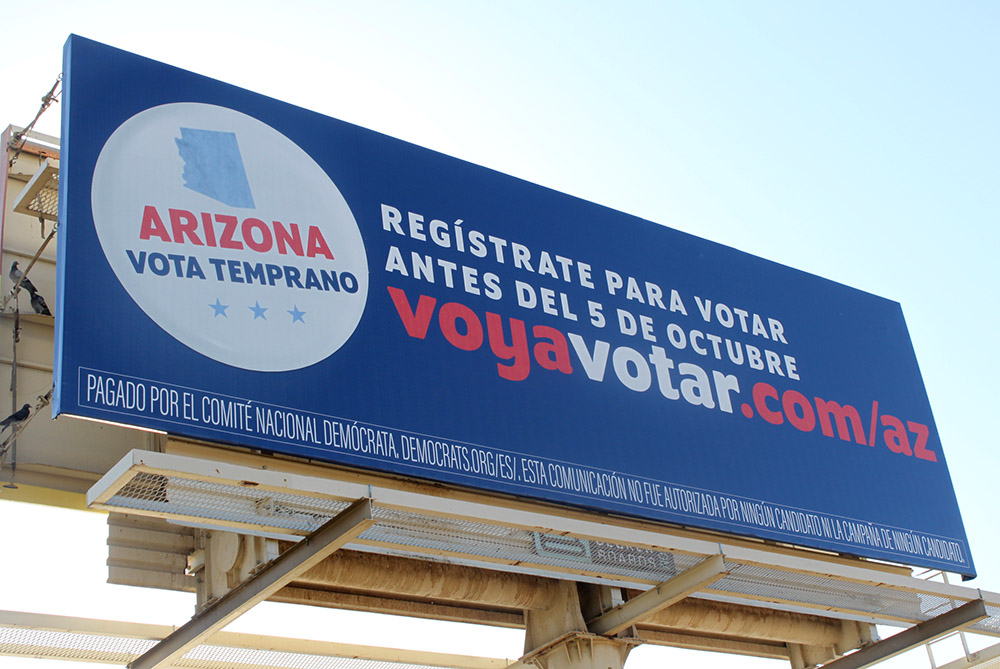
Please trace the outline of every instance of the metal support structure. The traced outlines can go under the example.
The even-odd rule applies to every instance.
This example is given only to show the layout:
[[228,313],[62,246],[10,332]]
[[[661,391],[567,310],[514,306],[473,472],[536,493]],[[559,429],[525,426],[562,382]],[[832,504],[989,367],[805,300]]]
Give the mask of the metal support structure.
[[[1000,610],[1000,594],[915,578],[895,567],[727,539],[721,545],[717,538],[674,532],[651,524],[605,519],[598,522],[584,514],[563,510],[557,515],[535,505],[472,494],[444,494],[438,488],[400,483],[382,476],[363,481],[335,470],[238,453],[221,453],[193,443],[170,440],[166,446],[171,452],[131,451],[88,491],[89,507],[171,519],[264,536],[299,532],[275,516],[259,514],[254,501],[278,491],[292,496],[296,503],[328,517],[331,501],[372,496],[380,508],[391,509],[409,533],[435,532],[427,517],[458,518],[472,530],[490,535],[489,553],[464,540],[445,547],[450,564],[542,577],[566,578],[566,573],[586,569],[592,582],[644,591],[663,579],[641,582],[608,565],[593,563],[569,569],[539,564],[512,544],[496,543],[491,529],[501,525],[520,537],[524,528],[559,536],[598,537],[609,546],[632,552],[638,547],[658,547],[657,555],[671,554],[686,561],[686,568],[722,551],[731,574],[699,591],[697,602],[729,607],[754,607],[748,616],[724,610],[720,616],[685,601],[647,616],[651,627],[678,631],[710,628],[729,638],[759,638],[810,645],[837,646],[842,654],[857,645],[839,643],[840,634],[817,620],[816,616],[903,627],[920,623],[935,614],[925,608],[926,601],[984,599],[990,611]],[[146,478],[150,476],[171,486],[190,487],[202,509],[217,509],[217,502],[245,501],[243,513],[190,516],[172,500],[145,502]],[[441,551],[410,540],[397,541],[392,533],[364,542],[373,552],[435,560]],[[989,634],[1000,625],[1000,613],[969,627]],[[324,580],[336,587],[353,588],[342,573],[331,573]],[[499,545],[518,561],[494,557]],[[493,602],[505,607],[530,608],[518,603]],[[199,481],[215,483],[213,490],[201,490]],[[766,610],[780,611],[773,620]],[[297,601],[302,592],[283,601]],[[597,612],[588,609],[585,621]]]
[[936,617],[916,625],[901,632],[844,657],[824,665],[824,669],[858,669],[872,665],[926,643],[951,632],[984,619],[988,616],[984,600],[976,599]]
[[[15,412],[17,408],[17,374],[18,360],[17,347],[20,337],[20,314],[16,299],[17,293],[15,293],[15,309],[12,340],[11,376],[10,380],[11,402],[11,413]],[[0,447],[0,466],[4,456],[9,452],[11,456],[10,463],[11,475],[6,487],[16,488],[15,480],[17,471],[17,424],[12,427],[13,434],[9,438],[9,448]],[[22,280],[18,279],[18,286]]]
[[974,667],[980,666],[990,661],[1000,659],[1000,643],[975,652],[967,653],[966,657],[953,661],[939,667],[937,669],[971,669]]
[[592,669],[598,667],[609,669],[623,669],[629,651],[640,642],[634,639],[617,639],[581,632],[570,632],[559,637],[548,644],[522,657],[517,663],[509,665],[507,669],[518,669],[531,666],[541,669]]
[[130,669],[149,669],[163,665],[169,666],[216,631],[220,630],[250,608],[264,600],[292,581],[296,575],[314,566],[374,524],[370,498],[361,498],[265,567],[254,577],[245,581],[205,608],[184,625],[129,665]]
[[[960,630],[957,634],[960,640],[966,658],[969,658],[971,654],[966,634],[964,630]],[[932,646],[929,642],[927,645],[927,650],[932,666],[936,669],[936,664],[934,659]],[[948,574],[942,570],[939,570],[934,573],[940,576],[943,582],[947,584],[949,581]],[[926,577],[929,578],[933,578],[933,575]]]
[[187,556],[187,572],[196,575],[197,610],[201,610],[223,596],[242,582],[252,577],[257,571],[281,554],[276,540],[215,530],[208,531],[202,530],[195,535],[197,551]]
[[568,581],[559,581],[546,609],[525,611],[525,654],[521,657],[517,666],[533,666],[539,669],[589,669],[596,667],[611,669],[623,669],[625,660],[631,648],[642,642],[634,638],[611,638],[588,631],[582,612],[581,599],[576,584]]
[[705,560],[667,581],[658,585],[634,598],[587,622],[588,629],[591,633],[612,636],[633,625],[649,615],[673,604],[727,575],[723,554],[717,554]]
[[[7,453],[11,446],[16,446],[16,441],[17,437],[37,414],[40,409],[46,406],[50,403],[53,390],[50,388],[45,394],[36,396],[36,402],[26,419],[12,426],[10,434],[0,442],[0,462]],[[12,480],[16,469],[16,453],[15,451],[12,460]],[[16,392],[12,386],[12,404],[16,404],[17,399]],[[10,363],[14,366],[18,363],[14,360]],[[9,487],[15,487],[12,482]]]
[[63,74],[60,73],[49,91],[41,99],[42,103],[33,120],[23,129],[14,133],[9,140],[8,148],[15,150],[13,156],[9,158],[8,167],[12,166],[20,154],[35,124],[41,116],[58,97],[57,89],[59,88]]
[[[27,265],[22,271],[23,276],[27,276],[31,269],[35,264],[49,243],[58,231],[58,224],[56,224],[45,238]],[[0,311],[5,310],[10,299],[17,294],[23,280],[19,279],[7,294],[3,297],[3,301],[0,305]]]

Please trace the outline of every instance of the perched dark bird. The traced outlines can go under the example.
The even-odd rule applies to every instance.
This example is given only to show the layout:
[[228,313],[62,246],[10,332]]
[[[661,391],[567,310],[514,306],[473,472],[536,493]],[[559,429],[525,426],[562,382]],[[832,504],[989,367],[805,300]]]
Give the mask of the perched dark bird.
[[51,316],[52,315],[43,297],[36,292],[31,294],[30,302],[32,307],[36,314]]
[[18,261],[13,261],[9,274],[10,279],[15,283],[21,278],[21,283],[20,285],[33,295],[37,292],[37,290],[30,280],[24,276],[22,272],[18,267]]
[[20,409],[1,421],[0,422],[0,433],[9,426],[16,425],[26,420],[30,413],[30,405],[26,403]]

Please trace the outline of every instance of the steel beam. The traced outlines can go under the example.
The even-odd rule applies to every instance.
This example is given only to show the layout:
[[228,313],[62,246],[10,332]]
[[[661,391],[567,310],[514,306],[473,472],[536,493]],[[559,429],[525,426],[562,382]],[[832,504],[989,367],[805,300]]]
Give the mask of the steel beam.
[[824,669],[860,669],[874,664],[931,641],[944,635],[988,617],[984,600],[977,599],[968,602],[959,607],[916,625],[876,643],[832,662],[823,665]]
[[727,575],[723,554],[717,554],[704,560],[697,565],[625,602],[588,622],[587,626],[589,631],[595,634],[611,636],[640,621],[647,616],[671,605]]
[[224,627],[250,608],[263,601],[289,583],[300,573],[314,566],[374,524],[370,498],[361,498],[342,512],[270,563],[254,576],[243,582],[195,615],[192,619],[127,666],[131,669],[149,669],[163,665],[168,666],[213,634]]

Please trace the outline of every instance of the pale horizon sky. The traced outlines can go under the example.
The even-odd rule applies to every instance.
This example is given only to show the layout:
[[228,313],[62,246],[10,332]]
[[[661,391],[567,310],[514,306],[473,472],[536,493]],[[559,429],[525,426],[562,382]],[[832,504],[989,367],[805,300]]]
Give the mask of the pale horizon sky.
[[[326,2],[177,2],[155,5],[60,0],[12,12],[0,74],[6,85],[0,104],[0,126],[28,124],[61,69],[62,45],[71,32],[390,135],[900,302],[921,369],[979,574],[968,586],[1000,592],[1000,549],[993,492],[1000,467],[996,429],[989,426],[1000,363],[995,355],[1000,224],[998,89],[1000,6],[987,2],[713,2]],[[93,616],[180,624],[192,613],[192,599],[143,609],[135,602],[158,593],[133,589],[118,608],[102,588],[100,516],[1,503],[15,538],[0,558],[0,573],[55,578],[58,564],[44,570],[40,525],[57,537],[77,530],[92,555],[76,586],[90,601],[11,585],[0,607]],[[638,669],[692,657],[678,651],[643,647],[626,665]],[[485,655],[517,653],[521,641],[502,631],[499,641],[476,643]],[[783,663],[722,656],[717,666],[780,667]],[[410,622],[398,638],[425,642],[436,634]],[[59,104],[36,127],[58,136]],[[884,666],[929,666],[921,651]],[[5,659],[4,666],[38,668],[46,663]],[[363,638],[366,622],[347,633]],[[466,633],[443,633],[460,642]]]

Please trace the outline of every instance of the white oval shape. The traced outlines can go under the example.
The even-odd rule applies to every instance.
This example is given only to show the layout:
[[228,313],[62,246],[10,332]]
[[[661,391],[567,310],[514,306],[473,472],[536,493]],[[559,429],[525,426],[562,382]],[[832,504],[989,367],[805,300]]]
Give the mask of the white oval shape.
[[245,114],[219,106],[196,103],[175,103],[143,110],[119,126],[104,145],[95,167],[92,189],[92,208],[96,230],[105,256],[128,294],[159,327],[193,350],[227,365],[250,370],[276,372],[303,368],[330,357],[353,335],[365,309],[369,283],[367,258],[358,225],[340,190],[305,151],[273,128]]

